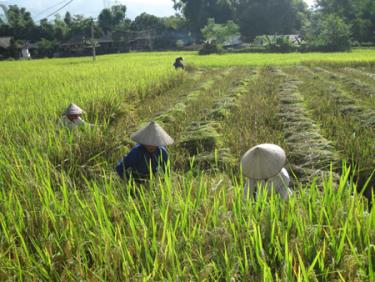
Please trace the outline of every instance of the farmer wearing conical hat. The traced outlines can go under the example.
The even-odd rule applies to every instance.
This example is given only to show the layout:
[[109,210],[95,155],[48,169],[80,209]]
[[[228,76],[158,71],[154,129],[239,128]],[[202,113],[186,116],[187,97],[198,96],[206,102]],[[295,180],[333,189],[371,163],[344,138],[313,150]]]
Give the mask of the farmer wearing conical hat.
[[124,156],[122,160],[118,162],[116,169],[119,176],[123,179],[128,179],[132,176],[135,180],[140,181],[149,179],[150,171],[155,174],[165,169],[168,161],[168,154],[165,146],[170,145],[174,143],[173,139],[166,133],[162,127],[155,122],[153,120],[144,127],[131,135],[131,139],[137,143],[126,156]]
[[85,122],[81,117],[81,116],[84,112],[80,107],[73,103],[71,103],[64,112],[63,114],[63,118],[62,118],[64,126],[68,127],[69,129],[73,129],[80,126],[83,126],[87,125],[92,126],[92,125]]
[[176,58],[174,63],[173,66],[174,66],[176,70],[180,68],[183,69],[184,69],[184,67],[183,62],[182,64],[183,58],[181,57],[177,57],[179,58]]
[[287,200],[292,193],[288,186],[290,181],[289,175],[287,171],[284,167],[286,163],[286,155],[283,149],[276,145],[272,144],[261,144],[252,148],[244,154],[241,161],[244,176],[247,177],[247,181],[245,185],[245,196],[249,191],[251,196],[257,192],[258,187],[267,187],[269,193],[276,191],[282,199]]

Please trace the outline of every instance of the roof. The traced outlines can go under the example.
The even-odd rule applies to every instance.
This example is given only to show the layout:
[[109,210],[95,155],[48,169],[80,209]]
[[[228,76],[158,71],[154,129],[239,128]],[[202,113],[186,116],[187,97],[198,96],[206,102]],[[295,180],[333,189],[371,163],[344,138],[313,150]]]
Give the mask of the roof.
[[0,37],[0,47],[4,48],[5,49],[9,48],[11,45],[11,39],[13,38],[9,37]]
[[[72,39],[60,45],[66,47],[73,46],[85,46],[90,39],[91,41],[91,38],[86,38],[77,36],[72,38],[70,38]],[[95,42],[98,44],[102,43],[113,43],[113,41],[111,37],[110,37],[107,36],[96,39],[95,38]]]
[[240,35],[230,36],[224,43],[224,46],[231,46],[238,45],[242,44],[241,37]]
[[288,37],[289,40],[293,42],[296,42],[300,40],[301,38],[301,36],[297,34],[287,34],[283,35],[264,35],[267,36],[271,39],[275,39],[284,37]]
[[301,36],[297,34],[291,34],[289,35],[285,35],[289,37],[289,40],[295,43],[299,43],[301,40]]
[[258,36],[254,39],[254,43],[259,45],[263,45],[264,43],[264,37],[266,37],[266,36],[271,40],[276,40],[279,38],[283,38],[287,37],[289,41],[293,43],[294,44],[301,44],[302,40],[302,38],[300,35],[296,34],[288,34],[284,35],[262,35]]

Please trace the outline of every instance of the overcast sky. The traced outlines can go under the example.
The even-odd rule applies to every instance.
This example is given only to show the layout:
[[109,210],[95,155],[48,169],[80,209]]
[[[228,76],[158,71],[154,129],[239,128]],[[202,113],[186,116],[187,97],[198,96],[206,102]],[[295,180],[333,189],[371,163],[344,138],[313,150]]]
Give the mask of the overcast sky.
[[[158,16],[166,16],[173,15],[175,12],[173,8],[173,0],[121,0],[117,1],[103,0],[73,0],[72,3],[60,12],[63,16],[67,10],[74,14],[83,14],[87,16],[97,16],[106,3],[116,4],[117,3],[125,4],[127,7],[127,17],[133,19],[142,12],[146,12]],[[25,7],[32,12],[33,17],[37,20],[52,13],[69,0],[57,0],[0,0],[0,4],[16,4],[20,6]],[[310,5],[315,1],[313,0],[304,0]]]

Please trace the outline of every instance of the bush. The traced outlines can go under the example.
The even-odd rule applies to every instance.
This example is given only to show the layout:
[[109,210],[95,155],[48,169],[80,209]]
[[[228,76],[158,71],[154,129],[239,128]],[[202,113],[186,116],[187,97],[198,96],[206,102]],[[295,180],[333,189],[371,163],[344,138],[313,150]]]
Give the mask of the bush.
[[58,47],[58,42],[55,40],[48,40],[44,38],[41,39],[41,40],[36,43],[39,57],[53,57],[53,54],[57,51]]
[[204,55],[214,53],[219,53],[222,51],[223,45],[225,41],[234,36],[239,36],[239,26],[232,21],[228,21],[224,24],[216,24],[214,19],[210,18],[207,24],[201,31],[203,36],[206,41],[203,46],[199,53],[200,55]]
[[267,35],[257,37],[257,40],[261,40],[266,50],[273,52],[293,52],[297,50],[298,46],[294,43],[292,42],[288,36],[278,35],[271,36]]
[[349,51],[351,48],[351,26],[345,23],[343,19],[333,14],[325,16],[318,14],[313,17],[311,22],[305,26],[305,39],[307,43],[305,47],[307,51],[325,51],[329,52],[338,51]]
[[222,52],[222,48],[214,41],[210,42],[208,41],[204,43],[202,47],[199,51],[199,55],[206,55],[216,53],[220,53]]

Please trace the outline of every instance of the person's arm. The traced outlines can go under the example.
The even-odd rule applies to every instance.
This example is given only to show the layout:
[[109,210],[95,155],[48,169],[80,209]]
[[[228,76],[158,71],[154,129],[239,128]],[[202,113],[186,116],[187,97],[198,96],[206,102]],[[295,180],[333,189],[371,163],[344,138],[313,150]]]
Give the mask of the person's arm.
[[280,173],[280,176],[283,183],[286,187],[288,187],[290,182],[290,178],[288,173],[286,169],[284,168],[283,168]]
[[168,159],[169,161],[168,153],[165,147],[162,147],[160,148],[161,152],[161,158],[160,162],[161,170],[165,173],[171,174],[171,168],[169,167],[168,169]]
[[250,194],[249,196],[250,198],[254,197],[257,190],[257,182],[251,179],[246,179],[246,181],[244,189],[244,195],[246,199],[248,193]]
[[123,159],[119,161],[118,162],[116,168],[117,173],[121,179],[124,179],[124,159]]
[[285,200],[288,200],[289,196],[292,194],[291,191],[288,186],[289,186],[290,180],[289,175],[286,169],[284,167],[277,176],[277,179],[275,179],[276,187],[275,186],[276,191],[280,194],[281,198]]
[[131,150],[125,157],[117,163],[116,170],[120,178],[124,179],[125,174],[124,176],[126,170],[131,167],[135,162],[135,155],[133,150]]

